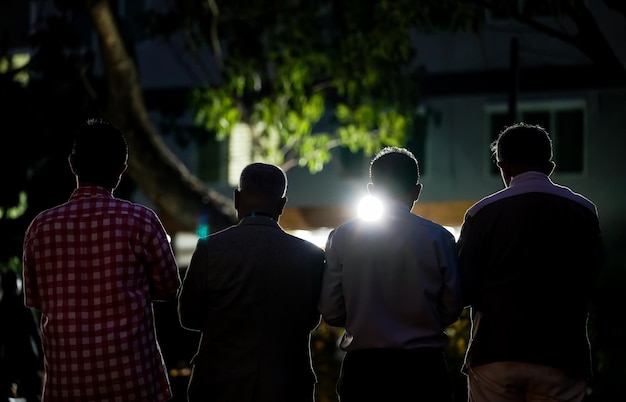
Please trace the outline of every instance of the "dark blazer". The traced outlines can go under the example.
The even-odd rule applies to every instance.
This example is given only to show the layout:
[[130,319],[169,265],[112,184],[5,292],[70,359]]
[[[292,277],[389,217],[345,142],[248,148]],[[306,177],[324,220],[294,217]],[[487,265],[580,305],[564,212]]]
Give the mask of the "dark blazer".
[[188,390],[189,401],[232,401],[313,402],[316,379],[312,366],[310,350],[310,333],[319,325],[321,317],[317,307],[325,262],[324,251],[312,243],[286,233],[275,220],[263,216],[245,218],[236,225],[199,240],[184,279],[179,298],[179,315],[183,327],[202,332],[199,348],[192,361],[193,369]]

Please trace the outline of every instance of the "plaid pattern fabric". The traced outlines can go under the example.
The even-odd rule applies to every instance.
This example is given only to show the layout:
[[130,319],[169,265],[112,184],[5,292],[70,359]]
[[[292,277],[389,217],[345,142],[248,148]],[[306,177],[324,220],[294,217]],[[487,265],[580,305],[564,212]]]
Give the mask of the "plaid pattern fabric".
[[153,211],[143,206],[115,198],[106,189],[95,187],[81,187],[76,189],[67,203],[40,213],[31,223],[26,233],[23,254],[25,305],[42,309],[41,325],[45,362],[44,402],[61,401],[167,401],[171,394],[167,373],[155,333],[152,300],[165,300],[180,287],[180,277],[172,250],[161,222]]

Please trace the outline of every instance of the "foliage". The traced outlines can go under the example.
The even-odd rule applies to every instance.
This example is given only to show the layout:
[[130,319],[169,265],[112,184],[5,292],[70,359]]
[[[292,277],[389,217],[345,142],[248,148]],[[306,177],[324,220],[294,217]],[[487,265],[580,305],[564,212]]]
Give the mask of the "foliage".
[[[405,145],[413,114],[408,105],[417,103],[416,92],[409,93],[415,86],[415,72],[405,68],[412,59],[413,53],[407,36],[386,37],[387,42],[377,41],[382,35],[383,24],[372,24],[376,32],[348,31],[357,21],[343,21],[343,26],[333,27],[323,23],[335,19],[330,10],[325,13],[310,9],[307,14],[290,14],[289,18],[277,13],[273,13],[274,23],[264,25],[259,22],[268,18],[268,14],[258,14],[252,19],[231,21],[227,16],[221,19],[220,27],[229,22],[223,40],[229,50],[224,59],[223,85],[197,89],[194,101],[198,122],[223,139],[231,134],[236,123],[244,122],[252,128],[255,157],[288,168],[295,165],[306,166],[312,172],[319,172],[331,157],[330,149],[345,144],[355,152],[362,149],[369,155],[385,145]],[[233,36],[236,32],[254,30],[257,41],[253,49],[255,54],[238,50],[242,38]]]
[[343,329],[327,325],[323,320],[318,327],[313,332],[311,338],[311,351],[313,367],[318,379],[315,390],[316,402],[334,402],[338,400],[336,393],[336,386],[339,375],[343,353],[338,347],[339,341],[343,333]]
[[27,208],[26,193],[22,191],[23,192],[19,192],[17,205],[10,207],[5,208],[0,205],[0,219],[16,219],[23,215]]
[[2,274],[8,271],[12,271],[17,273],[21,273],[22,269],[21,261],[20,257],[16,256],[12,256],[5,261],[0,261],[0,274]]
[[[296,165],[305,166],[313,173],[320,171],[331,158],[331,149],[342,146],[371,155],[385,145],[405,146],[413,134],[416,122],[424,118],[419,109],[419,83],[423,70],[413,64],[415,53],[410,34],[417,20],[429,27],[453,23],[455,29],[467,28],[476,18],[468,18],[468,7],[456,14],[445,13],[440,2],[428,2],[421,8],[408,1],[371,1],[365,6],[360,2],[317,2],[295,1],[279,3],[261,0],[252,2],[209,2],[181,1],[178,9],[171,13],[150,13],[143,16],[143,21],[153,34],[165,37],[183,29],[194,42],[194,48],[210,47],[219,68],[218,77],[209,84],[196,89],[192,102],[197,122],[221,139],[231,136],[237,124],[246,123],[252,134],[254,158],[281,165],[286,169]],[[171,30],[167,34],[160,27],[164,26]]]
[[446,332],[448,336],[448,344],[446,348],[446,354],[448,363],[448,367],[453,385],[455,397],[456,401],[467,401],[466,378],[462,372],[462,368],[468,344],[471,324],[469,314],[469,309],[464,309],[459,319],[447,328]]
[[373,0],[364,2],[355,0],[310,2],[302,0],[279,2],[266,0],[244,1],[239,0],[219,1],[178,0],[176,9],[165,12],[150,11],[139,18],[153,37],[165,40],[176,33],[185,32],[190,49],[208,49],[215,58],[214,74],[206,84],[195,89],[191,102],[197,122],[221,141],[232,135],[237,125],[246,124],[252,136],[254,158],[281,165],[286,169],[298,165],[307,167],[311,173],[318,172],[331,160],[331,148],[341,146],[370,155],[385,145],[406,145],[412,141],[421,141],[415,130],[428,116],[419,113],[419,86],[425,72],[414,63],[416,50],[411,40],[413,32],[458,31],[479,33],[485,22],[486,10],[492,15],[507,16],[571,43],[576,41],[577,36],[563,34],[531,18],[532,14],[550,15],[556,20],[568,17],[582,23],[585,9],[583,0],[552,0],[541,2],[530,2],[483,0],[425,0],[417,5],[411,0]]

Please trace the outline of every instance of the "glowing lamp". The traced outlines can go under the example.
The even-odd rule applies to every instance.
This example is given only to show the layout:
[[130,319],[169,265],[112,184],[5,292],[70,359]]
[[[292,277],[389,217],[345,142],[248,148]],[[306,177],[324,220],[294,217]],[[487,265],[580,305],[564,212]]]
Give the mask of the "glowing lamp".
[[368,195],[363,198],[359,203],[357,209],[358,216],[362,219],[368,221],[374,221],[379,219],[382,215],[383,210],[383,206],[380,200],[372,196]]

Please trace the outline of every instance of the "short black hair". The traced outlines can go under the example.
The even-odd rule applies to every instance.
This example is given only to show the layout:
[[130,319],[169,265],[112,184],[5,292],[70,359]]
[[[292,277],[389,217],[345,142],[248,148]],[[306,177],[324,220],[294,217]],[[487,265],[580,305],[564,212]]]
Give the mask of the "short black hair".
[[95,118],[90,118],[80,125],[75,135],[71,153],[75,172],[80,180],[89,182],[106,187],[110,186],[118,177],[121,169],[127,162],[128,156],[128,148],[125,136],[121,130],[112,124],[101,119]]
[[285,196],[287,185],[287,180],[285,172],[277,166],[269,164],[256,162],[248,165],[241,172],[239,183],[239,191],[245,192],[272,199],[279,199]]
[[494,157],[498,161],[505,160],[513,164],[536,167],[544,166],[551,161],[553,156],[552,141],[548,133],[542,126],[520,122],[504,128],[500,133],[497,139],[491,143],[490,148]]
[[412,191],[419,182],[419,164],[417,159],[411,151],[405,148],[395,147],[389,147],[384,148],[375,155],[370,164],[370,179],[373,184],[378,187],[386,190],[391,195],[400,195]]

